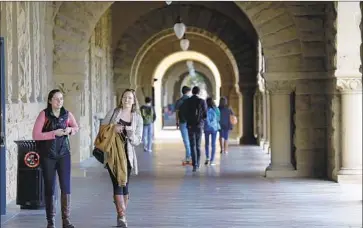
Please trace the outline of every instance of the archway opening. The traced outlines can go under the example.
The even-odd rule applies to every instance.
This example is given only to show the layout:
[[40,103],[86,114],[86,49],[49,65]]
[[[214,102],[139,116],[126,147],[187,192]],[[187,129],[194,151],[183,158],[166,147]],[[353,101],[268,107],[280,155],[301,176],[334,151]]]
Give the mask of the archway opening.
[[[177,52],[166,57],[159,63],[155,70],[153,74],[153,78],[155,79],[153,87],[154,87],[154,101],[155,109],[157,116],[154,127],[155,131],[154,131],[156,138],[162,127],[162,113],[163,113],[161,105],[162,93],[161,95],[162,87],[161,89],[162,83],[162,79],[164,76],[166,71],[174,64],[178,62],[183,61],[191,60],[201,62],[206,65],[210,69],[214,76],[216,88],[220,88],[221,84],[221,77],[218,69],[211,59],[203,54],[193,51],[183,51],[181,52]],[[216,89],[216,96],[220,97],[220,93],[219,89]]]

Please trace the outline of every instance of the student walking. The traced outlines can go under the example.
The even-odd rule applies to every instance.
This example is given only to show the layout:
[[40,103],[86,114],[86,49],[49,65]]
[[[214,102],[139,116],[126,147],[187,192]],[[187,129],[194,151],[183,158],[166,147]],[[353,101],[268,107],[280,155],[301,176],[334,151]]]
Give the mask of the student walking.
[[207,107],[206,102],[202,99],[198,97],[200,90],[199,86],[195,86],[192,90],[193,96],[185,101],[181,107],[180,110],[185,118],[187,125],[191,151],[192,162],[193,168],[193,172],[195,172],[199,169],[200,163],[200,147],[201,143],[202,131],[204,126],[204,122],[207,117]]
[[[205,165],[211,164],[212,166],[216,164],[215,163],[214,161],[216,149],[216,141],[217,133],[220,128],[220,112],[218,108],[216,106],[212,98],[208,97],[206,101],[208,110],[207,111],[207,117],[204,124],[205,144],[205,152],[206,158]],[[211,147],[211,153],[210,155],[209,146]]]
[[185,149],[185,158],[183,161],[183,165],[190,164],[191,164],[191,152],[187,125],[185,117],[182,114],[182,112],[180,112],[180,108],[186,100],[190,98],[191,89],[187,86],[183,86],[182,89],[182,97],[176,101],[175,107],[176,113],[176,125],[179,129],[180,130],[184,145]]
[[156,119],[156,115],[155,110],[151,103],[152,101],[150,97],[146,97],[145,100],[145,105],[143,105],[140,109],[141,114],[143,119],[143,139],[144,151],[147,152],[152,152],[153,137],[153,133],[154,123]]

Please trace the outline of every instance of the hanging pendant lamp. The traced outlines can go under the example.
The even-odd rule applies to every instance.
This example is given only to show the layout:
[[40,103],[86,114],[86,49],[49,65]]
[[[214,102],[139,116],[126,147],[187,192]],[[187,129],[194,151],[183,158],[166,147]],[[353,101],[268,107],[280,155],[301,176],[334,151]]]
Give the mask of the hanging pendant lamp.
[[190,43],[191,42],[187,39],[185,33],[183,37],[180,41],[180,46],[183,51],[187,51],[189,47]]
[[178,39],[180,39],[184,36],[186,29],[186,27],[184,23],[182,23],[181,18],[182,17],[178,16],[175,24],[174,25],[174,29],[175,35],[176,35]]
[[186,63],[186,64],[188,68],[189,69],[193,68],[193,61],[192,60],[188,60]]

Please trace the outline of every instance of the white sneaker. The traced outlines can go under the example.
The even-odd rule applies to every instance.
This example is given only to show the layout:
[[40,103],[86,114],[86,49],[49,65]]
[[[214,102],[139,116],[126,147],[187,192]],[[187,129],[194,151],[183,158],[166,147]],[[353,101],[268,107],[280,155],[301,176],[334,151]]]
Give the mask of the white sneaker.
[[215,166],[216,164],[213,160],[210,164],[210,166]]

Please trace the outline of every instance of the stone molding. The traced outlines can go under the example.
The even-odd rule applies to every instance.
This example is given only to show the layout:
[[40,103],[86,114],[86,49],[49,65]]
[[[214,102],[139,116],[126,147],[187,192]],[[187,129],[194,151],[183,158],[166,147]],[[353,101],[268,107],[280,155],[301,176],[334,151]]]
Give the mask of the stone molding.
[[327,72],[265,72],[264,74],[264,78],[267,80],[289,80],[308,79],[325,79],[332,78],[334,74],[334,72],[333,71]]
[[62,82],[57,84],[57,86],[62,92],[65,96],[68,95],[72,95],[81,94],[82,90],[83,92],[84,83],[82,82],[68,81],[70,82]]
[[337,78],[336,86],[339,91],[343,93],[362,93],[362,78]]
[[258,86],[258,85],[255,84],[257,83],[245,83],[241,85],[239,85],[239,88],[242,95],[251,95],[255,93]]
[[335,93],[335,87],[334,89],[335,82],[335,78],[327,78],[323,79],[304,79],[296,80],[296,93],[297,95],[310,94],[331,94]]
[[295,88],[295,81],[291,80],[277,80],[271,81],[267,80],[266,83],[267,89],[272,95],[275,94],[290,94]]

